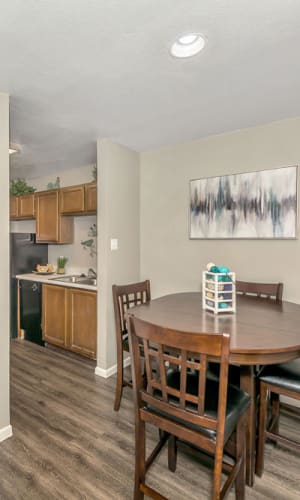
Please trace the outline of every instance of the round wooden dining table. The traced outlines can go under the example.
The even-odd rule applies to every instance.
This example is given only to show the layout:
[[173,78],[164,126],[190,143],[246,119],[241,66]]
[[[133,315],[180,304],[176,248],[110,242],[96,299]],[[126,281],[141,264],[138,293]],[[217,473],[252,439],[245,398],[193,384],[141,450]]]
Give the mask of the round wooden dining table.
[[276,303],[275,300],[249,296],[237,296],[236,312],[215,314],[202,308],[202,298],[201,293],[193,292],[185,292],[159,297],[146,304],[131,309],[130,312],[140,319],[165,327],[189,332],[217,334],[218,333],[230,333],[230,363],[240,365],[240,387],[251,396],[251,403],[248,414],[247,431],[246,474],[247,484],[251,486],[254,484],[256,420],[255,402],[256,396],[255,366],[260,365],[279,363],[300,357],[300,305],[289,302]]

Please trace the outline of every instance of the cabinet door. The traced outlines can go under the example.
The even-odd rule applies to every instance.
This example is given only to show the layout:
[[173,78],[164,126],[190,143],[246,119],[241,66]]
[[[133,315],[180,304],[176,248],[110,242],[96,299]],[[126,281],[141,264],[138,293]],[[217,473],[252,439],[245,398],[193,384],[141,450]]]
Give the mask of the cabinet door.
[[97,211],[97,184],[95,183],[85,184],[85,208],[86,212],[92,213],[96,213]]
[[68,343],[67,339],[68,319],[67,294],[68,290],[67,287],[51,285],[43,285],[42,306],[42,321],[43,339],[48,342],[62,347],[66,347]]
[[56,190],[51,191],[41,192],[36,194],[36,216],[37,220],[36,229],[36,240],[40,242],[57,242],[59,238],[59,225],[58,214],[59,206],[58,191]]
[[73,218],[60,216],[59,211],[59,190],[49,190],[51,191],[38,192],[35,196],[36,228],[36,242],[63,243],[72,243],[74,234],[74,225]]
[[16,196],[11,196],[10,199],[10,218],[13,219],[18,217],[18,197]]
[[34,194],[27,194],[29,195],[25,195],[19,196],[18,216],[21,218],[26,219],[34,219],[35,212],[34,207],[35,200],[34,199]]
[[62,188],[60,191],[60,214],[79,214],[84,212],[84,200],[85,194],[84,185],[79,185],[77,186],[73,186]]
[[96,359],[97,329],[97,296],[96,292],[69,288],[69,315],[70,319],[69,328],[69,340],[71,350],[79,353],[94,359]]

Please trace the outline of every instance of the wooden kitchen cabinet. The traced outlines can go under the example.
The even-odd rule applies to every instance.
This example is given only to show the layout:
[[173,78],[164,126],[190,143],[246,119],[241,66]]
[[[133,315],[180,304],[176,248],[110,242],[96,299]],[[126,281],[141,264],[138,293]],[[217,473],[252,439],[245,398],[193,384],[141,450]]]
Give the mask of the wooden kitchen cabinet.
[[97,319],[96,315],[97,311],[97,297],[96,292],[78,289],[69,288],[69,316],[70,320],[69,327],[69,337],[70,349],[75,352],[79,353],[94,359],[96,358],[97,330]]
[[97,293],[89,290],[44,284],[43,287],[42,312],[42,319],[43,339],[49,343],[94,359],[96,359],[97,329]]
[[91,213],[96,213],[97,211],[97,184],[95,183],[91,183],[89,184],[85,184],[85,208],[86,212]]
[[64,215],[81,215],[92,214],[96,213],[97,209],[97,183],[90,183],[88,184],[84,184],[72,186],[65,187],[60,190],[60,213]]
[[75,186],[71,186],[60,189],[60,214],[80,214],[84,213],[85,209],[85,192],[84,185],[79,185]]
[[14,220],[18,220],[35,219],[35,200],[33,192],[32,194],[23,195],[17,196],[10,196],[10,218]]
[[16,219],[18,215],[18,197],[14,196],[11,196],[10,199],[10,219]]
[[42,300],[42,325],[43,339],[47,342],[64,348],[68,343],[67,335],[68,331],[68,289],[64,287],[52,285],[43,285]]
[[61,216],[60,213],[60,190],[51,190],[47,191],[37,192],[35,195],[36,227],[36,242],[61,243],[73,243],[74,235],[74,223],[73,218]]

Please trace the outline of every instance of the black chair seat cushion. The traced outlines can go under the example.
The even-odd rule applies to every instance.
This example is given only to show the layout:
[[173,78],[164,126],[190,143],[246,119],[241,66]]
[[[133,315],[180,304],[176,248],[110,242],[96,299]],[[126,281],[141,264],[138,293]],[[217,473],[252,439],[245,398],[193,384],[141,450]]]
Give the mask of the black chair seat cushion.
[[[234,385],[238,387],[240,387],[240,367],[238,366],[233,365],[229,365],[228,382],[230,385]],[[219,377],[220,367],[220,363],[216,363],[210,362],[209,365],[209,373],[214,377],[220,378]]]
[[[122,343],[123,351],[131,352],[130,351],[129,340],[127,331],[124,331],[123,334],[122,339]],[[140,346],[141,354],[141,356],[144,357],[144,349],[142,343]]]
[[265,366],[261,373],[259,378],[263,381],[295,392],[300,393],[300,360],[294,360],[292,361],[276,365]]
[[[226,416],[225,427],[225,443],[230,436],[235,428],[240,417],[248,407],[250,403],[250,396],[235,386],[228,385]],[[219,384],[217,379],[208,375],[206,383],[205,410],[205,415],[217,418]],[[216,438],[216,431],[208,429],[186,422],[171,415],[152,406],[150,411],[159,414],[199,432],[211,438]],[[187,374],[187,392],[195,396],[198,396],[198,390],[199,376],[198,372],[192,372]],[[180,372],[171,368],[167,373],[167,384],[173,388],[179,389],[180,385]],[[178,403],[178,399],[170,394],[168,402]],[[196,410],[196,406],[192,403],[187,403],[186,409]],[[161,391],[155,391],[154,396],[161,398]]]

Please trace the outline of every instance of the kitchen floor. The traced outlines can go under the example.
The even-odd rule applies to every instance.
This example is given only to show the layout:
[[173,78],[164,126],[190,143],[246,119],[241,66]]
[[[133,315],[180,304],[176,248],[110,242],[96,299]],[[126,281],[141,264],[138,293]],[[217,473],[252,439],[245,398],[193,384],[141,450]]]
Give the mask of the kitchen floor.
[[[131,389],[125,389],[120,411],[116,413],[113,409],[115,377],[106,380],[94,375],[94,363],[76,356],[72,356],[56,349],[45,349],[29,342],[16,340],[11,343],[11,421],[13,428],[13,437],[0,444],[0,500],[87,499],[131,499],[133,488],[134,454],[134,425],[132,395]],[[149,484],[173,500],[209,498],[210,472],[195,459],[179,451],[177,471],[174,475],[167,469],[167,455],[165,449],[148,474]],[[271,445],[267,445],[264,478],[256,478],[254,488],[246,488],[246,499],[260,499],[295,500],[299,498],[300,453]],[[300,423],[283,416],[282,421],[286,429],[300,436]],[[149,443],[153,445],[158,432],[154,429],[148,433]],[[235,498],[233,490],[228,498]]]

